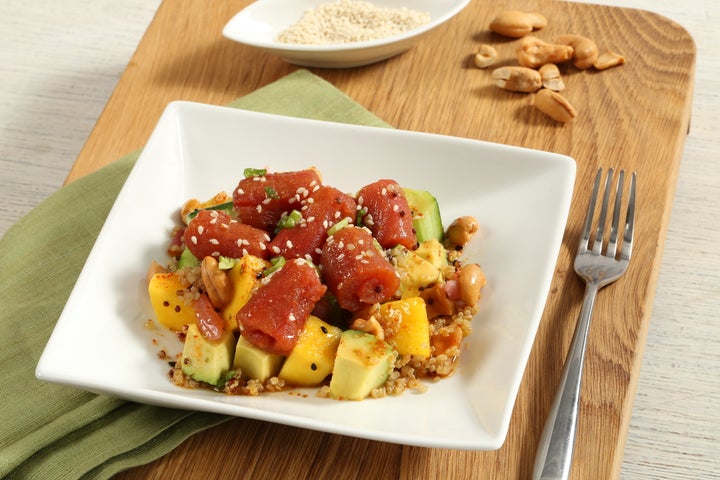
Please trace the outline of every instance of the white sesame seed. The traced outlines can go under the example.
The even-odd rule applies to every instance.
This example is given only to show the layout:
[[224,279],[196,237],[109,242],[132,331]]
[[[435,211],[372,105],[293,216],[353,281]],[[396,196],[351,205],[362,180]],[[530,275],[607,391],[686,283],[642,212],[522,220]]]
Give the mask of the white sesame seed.
[[348,244],[346,248],[351,251],[355,249],[356,248],[354,244]]
[[291,240],[287,240],[286,242],[286,246],[289,248],[293,248],[293,244]]
[[200,225],[199,224],[197,231],[198,234],[201,235],[203,234],[204,230],[204,226]]
[[244,195],[245,192],[244,191],[242,188],[238,188],[236,191],[238,195]]
[[242,256],[247,256],[248,254],[248,253],[247,249],[243,248],[242,251]]
[[212,237],[209,241],[209,243],[215,245],[219,245],[219,241],[217,239],[213,238]]
[[338,247],[339,249],[343,249],[344,247],[344,243],[343,241],[339,241],[338,243]]
[[295,318],[294,314],[290,313],[288,317],[288,319],[291,323],[292,322],[296,321],[296,316]]
[[319,254],[318,255],[322,254],[322,249],[320,248],[315,248],[315,253]]
[[242,241],[242,245],[247,246],[251,245],[250,244],[250,243],[247,239],[243,239]]
[[197,242],[197,238],[194,234],[192,237],[191,235],[191,240],[193,244],[197,245],[198,241]]
[[272,200],[272,198],[268,198],[270,197],[266,198],[262,201],[262,204],[266,205],[269,204]]
[[267,248],[265,243],[261,242],[259,242],[259,246],[261,250],[265,251]]
[[271,240],[271,236],[270,238],[269,234],[265,233],[264,232],[263,237],[266,242],[270,242]]
[[346,254],[342,253],[337,256],[337,260],[341,260],[344,259],[345,255]]
[[263,212],[262,211],[262,205],[260,204],[258,204],[256,208],[256,211],[259,213]]
[[381,191],[381,193],[383,196],[387,195],[387,190],[388,189],[384,188]]
[[400,208],[399,205],[395,204],[394,204],[392,209],[394,213],[395,212],[398,212]]
[[339,217],[340,219],[341,213],[340,211],[336,211],[334,215],[334,218],[338,219]]
[[277,254],[278,254],[282,251],[281,250],[278,246],[273,246],[272,249],[273,252]]

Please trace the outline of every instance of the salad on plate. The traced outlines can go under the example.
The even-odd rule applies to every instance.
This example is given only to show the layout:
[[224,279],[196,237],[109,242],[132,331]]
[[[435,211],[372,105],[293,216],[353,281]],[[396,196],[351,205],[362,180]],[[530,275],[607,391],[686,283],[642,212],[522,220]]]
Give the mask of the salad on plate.
[[160,357],[170,362],[170,381],[181,387],[211,389],[231,395],[251,395],[308,387],[317,388],[317,395],[343,401],[399,394],[409,389],[423,392],[427,387],[423,379],[440,379],[453,373],[465,337],[469,335],[486,280],[480,265],[462,261],[463,249],[478,228],[477,220],[469,215],[455,219],[445,230],[437,201],[429,191],[408,188],[391,179],[380,179],[351,194],[325,184],[316,168],[281,173],[247,168],[232,193],[221,192],[205,202],[190,198],[180,209],[180,221],[171,236],[164,264],[153,262],[148,271],[148,292],[156,322],[175,333],[183,342],[183,351],[173,358],[161,351]]

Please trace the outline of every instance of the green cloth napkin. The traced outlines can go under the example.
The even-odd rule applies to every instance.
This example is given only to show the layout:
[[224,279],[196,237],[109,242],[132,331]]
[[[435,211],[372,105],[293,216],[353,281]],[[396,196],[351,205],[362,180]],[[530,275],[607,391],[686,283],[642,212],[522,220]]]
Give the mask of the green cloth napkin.
[[[2,277],[0,292],[0,369],[4,377],[0,395],[0,477],[24,479],[106,478],[125,469],[149,462],[167,453],[192,434],[225,421],[226,416],[148,406],[40,381],[34,377],[35,367],[91,248],[116,197],[139,154],[135,152],[62,188],[10,228],[0,240],[0,270]],[[388,126],[330,84],[305,70],[299,70],[230,104],[235,108],[339,122],[378,126]]]

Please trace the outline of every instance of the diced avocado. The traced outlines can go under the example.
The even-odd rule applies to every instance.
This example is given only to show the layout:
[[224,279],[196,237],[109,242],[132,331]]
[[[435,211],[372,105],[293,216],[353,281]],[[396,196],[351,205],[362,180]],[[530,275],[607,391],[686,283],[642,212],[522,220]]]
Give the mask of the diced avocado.
[[323,321],[319,318],[311,315],[308,319],[300,335],[297,343],[286,360],[278,376],[291,385],[302,387],[310,387],[319,385],[332,371],[335,357],[342,330]]
[[196,267],[200,265],[199,260],[192,254],[188,248],[185,248],[179,258],[178,263],[178,269],[189,267]]
[[427,191],[402,188],[409,204],[413,220],[413,224],[418,242],[434,239],[442,242],[444,235],[444,230],[440,211],[438,203],[435,197]]
[[347,330],[341,334],[330,384],[330,396],[335,399],[346,400],[360,400],[368,396],[372,390],[383,385],[392,371],[397,354],[395,350],[387,343],[370,334],[354,330]]
[[202,335],[196,324],[193,323],[189,325],[181,358],[181,367],[184,374],[196,380],[217,386],[231,368],[235,342],[232,332],[226,332],[219,342],[211,342]]
[[415,254],[434,265],[436,267],[441,270],[445,268],[448,264],[447,257],[447,251],[442,243],[434,238],[429,240],[426,240],[420,243],[418,247],[414,252]]
[[390,254],[400,278],[400,293],[402,298],[417,297],[421,289],[438,281],[442,278],[439,268],[407,248],[399,244],[391,250]]
[[256,347],[247,341],[244,337],[240,336],[236,346],[233,364],[233,369],[240,370],[243,376],[248,379],[256,379],[263,382],[272,377],[277,375],[285,357],[275,354],[269,353]]

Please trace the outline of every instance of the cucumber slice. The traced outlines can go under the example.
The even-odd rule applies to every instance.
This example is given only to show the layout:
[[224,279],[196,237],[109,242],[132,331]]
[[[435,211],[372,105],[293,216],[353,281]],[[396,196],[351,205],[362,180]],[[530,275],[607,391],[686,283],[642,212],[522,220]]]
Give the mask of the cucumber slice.
[[404,193],[411,209],[413,221],[413,226],[416,232],[417,239],[420,243],[424,241],[433,239],[442,242],[444,238],[444,230],[440,211],[438,203],[435,197],[427,191],[403,188]]

